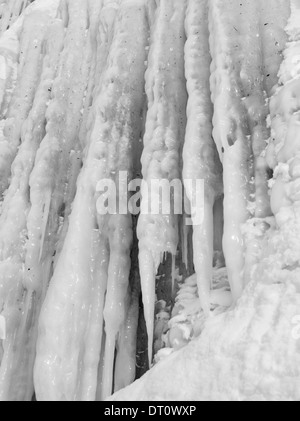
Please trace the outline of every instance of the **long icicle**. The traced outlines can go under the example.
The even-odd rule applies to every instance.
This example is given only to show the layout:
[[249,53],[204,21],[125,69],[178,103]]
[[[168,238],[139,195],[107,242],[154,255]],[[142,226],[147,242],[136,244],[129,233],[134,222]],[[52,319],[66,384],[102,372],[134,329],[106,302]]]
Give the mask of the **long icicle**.
[[214,109],[213,123],[214,127],[213,134],[223,166],[224,198],[224,226],[223,249],[234,302],[240,297],[244,286],[243,275],[245,246],[242,231],[242,226],[251,216],[248,206],[254,190],[253,183],[254,179],[253,158],[247,108],[244,103],[244,89],[251,77],[251,61],[244,53],[251,43],[256,43],[257,33],[251,31],[257,19],[257,7],[256,2],[232,0],[225,3],[219,0],[210,0],[210,7],[209,21],[210,29],[210,46],[213,59],[212,63],[211,86]]
[[192,214],[193,230],[193,249],[194,265],[197,276],[198,293],[202,309],[208,316],[210,309],[210,292],[212,281],[213,249],[213,206],[216,197],[222,194],[222,170],[216,147],[212,138],[212,119],[213,111],[210,96],[209,82],[211,58],[209,53],[208,30],[208,5],[207,0],[189,0],[185,23],[187,39],[185,47],[185,73],[187,81],[187,88],[189,96],[187,108],[187,124],[185,142],[183,152],[183,179],[187,181],[185,185],[187,196],[191,204],[195,209],[195,189],[197,181],[204,180],[204,204],[204,212],[203,221],[197,219],[196,211]]
[[[127,294],[126,281],[126,268],[130,267],[131,228],[126,221],[132,219],[126,215],[106,216],[96,215],[96,207],[100,194],[95,192],[97,182],[108,178],[112,181],[117,181],[116,171],[130,169],[129,152],[135,137],[139,138],[139,126],[140,116],[139,104],[143,104],[143,79],[147,37],[147,31],[142,30],[144,37],[138,37],[132,31],[132,21],[140,13],[140,25],[144,25],[143,17],[144,13],[143,2],[123,2],[119,12],[119,16],[105,74],[102,80],[102,86],[94,105],[95,120],[85,165],[78,182],[78,186],[66,240],[53,277],[42,314],[41,324],[47,332],[40,337],[36,367],[36,385],[50,384],[52,373],[61,373],[57,387],[52,389],[51,399],[57,397],[61,400],[95,400],[98,366],[102,339],[103,309],[106,286],[108,287],[104,312],[106,335],[106,354],[104,372],[109,373],[112,368],[108,358],[114,351],[114,335],[118,333],[119,328],[115,321],[115,317],[121,318],[121,312],[108,312],[113,307],[123,305],[123,289]],[[70,325],[69,317],[77,321],[78,326],[68,331],[68,338],[74,338],[67,342],[62,337],[64,345],[61,349],[61,365],[53,366],[43,379],[40,373],[43,366],[48,367],[48,363],[56,352],[55,347],[56,340],[53,341],[50,316],[53,306],[58,307],[62,316],[58,321],[57,332],[61,331],[61,324]],[[107,249],[110,242],[110,258],[101,259],[103,267],[102,273],[93,276],[93,282],[88,274],[90,250],[88,246],[88,233],[83,235],[86,241],[82,242],[82,230],[90,231],[95,223],[98,225],[101,249]],[[73,304],[71,314],[64,314],[62,297],[58,303],[56,297],[62,287],[62,280],[65,288],[73,291],[73,300],[66,302],[68,306]],[[90,309],[97,308],[98,320],[88,318],[88,306],[82,307],[81,302],[90,303]],[[99,300],[93,304],[93,291],[88,286],[102,287],[102,293],[98,295]],[[85,345],[92,336],[95,344],[92,355],[88,357]],[[74,269],[71,262],[74,258],[74,247],[77,243],[78,263]],[[111,393],[111,387],[107,382],[103,386],[102,397]],[[39,389],[40,397],[46,396],[46,390]],[[84,215],[90,215],[89,220],[91,224],[84,221]],[[98,334],[95,339],[93,326],[97,326]],[[66,371],[74,374],[68,378],[63,375]],[[79,359],[83,362],[80,368],[76,363]],[[139,52],[136,56],[136,48],[128,48],[134,44]],[[119,281],[123,284],[123,288],[118,288]],[[73,342],[77,336],[80,343]],[[88,384],[94,385],[87,389]],[[133,86],[137,89],[127,89]]]
[[[0,400],[30,400],[33,392],[32,370],[33,366],[38,309],[30,300],[31,293],[26,293],[26,287],[24,270],[25,256],[25,245],[27,233],[26,221],[30,207],[28,195],[29,179],[34,163],[37,150],[45,133],[45,115],[55,74],[63,39],[63,30],[59,22],[50,20],[46,34],[46,39],[44,47],[44,55],[41,73],[41,80],[37,87],[32,109],[24,123],[21,138],[22,143],[12,166],[12,173],[10,186],[6,193],[2,207],[2,212],[0,220],[1,243],[0,252],[0,269],[1,273],[0,288],[0,307],[7,324],[7,336],[2,345],[4,352],[1,363],[0,374]],[[39,302],[40,296],[37,291],[34,301]],[[31,316],[26,315],[28,310],[32,311]],[[49,36],[52,40],[49,44]]]
[[[143,122],[141,118],[144,105],[144,83],[145,63],[147,56],[146,48],[148,41],[148,25],[146,9],[146,2],[142,0],[124,0],[122,5],[110,59],[119,66],[118,74],[115,75],[116,81],[122,88],[121,98],[116,109],[112,132],[112,141],[109,147],[109,155],[107,168],[108,174],[116,183],[117,203],[125,198],[122,189],[127,190],[127,183],[132,179],[134,149],[138,148]],[[110,249],[107,292],[104,312],[106,339],[104,361],[102,399],[113,393],[113,369],[117,336],[125,322],[129,304],[127,298],[129,283],[129,276],[131,263],[130,254],[132,243],[132,217],[128,212],[124,214],[120,207],[116,215],[110,215],[108,221],[108,234]]]
[[[104,161],[99,154],[98,122],[102,117],[102,110],[110,114],[109,99],[104,98],[109,82],[107,75],[104,84],[97,87],[90,117],[94,122],[89,135],[90,141],[84,162],[84,166],[77,183],[77,191],[69,221],[66,227],[67,231],[63,247],[56,264],[54,274],[40,318],[40,327],[41,333],[38,343],[35,370],[35,386],[37,395],[40,400],[95,400],[98,383],[97,373],[102,341],[104,300],[107,282],[108,242],[105,236],[99,229],[97,221],[96,204],[96,184],[104,175]],[[100,12],[100,20],[99,31],[103,31],[102,39],[108,49],[110,48],[115,18],[118,8],[118,4],[115,0],[106,1],[106,9],[104,13]],[[53,307],[62,318],[52,320]],[[51,383],[53,376],[58,376],[56,384]],[[67,295],[61,294],[63,290],[69,291],[71,298]],[[100,76],[105,69],[98,68]],[[60,356],[60,361],[56,360],[57,351]],[[65,326],[65,332],[61,331],[61,326]],[[52,358],[57,363],[51,364]],[[104,124],[101,130],[105,132]],[[73,375],[67,376],[71,371]]]
[[[148,110],[144,140],[144,149],[142,157],[142,171],[147,190],[152,180],[173,182],[171,181],[181,178],[180,169],[180,155],[183,143],[185,126],[186,90],[184,78],[183,48],[185,39],[184,28],[184,21],[186,2],[181,0],[162,0],[158,2],[155,22],[152,32],[148,69],[146,75],[146,88],[148,99]],[[149,365],[151,365],[152,357],[154,315],[155,293],[155,278],[158,267],[162,260],[164,252],[176,256],[178,241],[178,219],[172,211],[169,215],[150,215],[148,207],[147,192],[144,187],[142,191],[141,213],[138,224],[140,270],[144,310],[148,336],[148,351]],[[150,196],[149,205],[162,204],[159,195],[154,197],[153,192]]]
[[[133,231],[134,229],[133,245],[131,255],[131,270],[129,280],[128,299],[127,313],[122,327],[119,334],[117,348],[115,363],[114,384],[114,392],[115,392],[129,385],[134,381],[136,373],[136,361],[137,339],[137,333],[139,314],[139,301],[141,289],[138,262],[138,243],[135,230],[136,229],[137,217],[133,217]],[[138,161],[133,162],[139,167]]]

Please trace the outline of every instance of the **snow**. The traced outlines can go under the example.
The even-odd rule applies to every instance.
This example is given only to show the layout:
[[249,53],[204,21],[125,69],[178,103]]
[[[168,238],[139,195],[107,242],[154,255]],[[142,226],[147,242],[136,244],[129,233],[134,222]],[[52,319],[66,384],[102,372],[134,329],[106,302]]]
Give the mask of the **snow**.
[[294,318],[299,313],[300,299],[298,275],[300,271],[296,273],[276,272],[267,274],[264,270],[264,278],[259,278],[259,282],[250,283],[237,304],[236,308],[213,318],[207,322],[201,336],[182,349],[171,354],[153,367],[144,377],[125,389],[112,396],[111,400],[127,400],[131,401],[146,400],[185,400],[189,401],[198,400],[238,400],[243,401],[266,400],[300,400],[300,340],[293,337]]

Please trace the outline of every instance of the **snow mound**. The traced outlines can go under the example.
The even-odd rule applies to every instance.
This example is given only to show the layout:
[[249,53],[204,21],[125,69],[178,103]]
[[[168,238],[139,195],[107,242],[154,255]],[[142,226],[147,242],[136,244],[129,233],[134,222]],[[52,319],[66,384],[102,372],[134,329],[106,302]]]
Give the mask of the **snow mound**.
[[300,291],[299,270],[285,274],[285,284],[280,283],[281,277],[279,272],[275,284],[257,284],[253,282],[247,287],[236,308],[213,318],[208,321],[204,330],[199,338],[154,366],[146,375],[131,385],[112,396],[110,400],[123,400],[127,401],[142,400],[241,400],[245,401],[264,400],[300,400],[300,336],[297,331],[297,317],[300,313]]

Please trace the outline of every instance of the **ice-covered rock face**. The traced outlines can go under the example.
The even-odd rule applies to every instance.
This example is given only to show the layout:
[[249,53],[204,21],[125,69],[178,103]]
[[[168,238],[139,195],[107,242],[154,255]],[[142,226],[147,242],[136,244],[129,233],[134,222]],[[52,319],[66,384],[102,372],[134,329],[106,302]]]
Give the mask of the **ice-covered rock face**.
[[[0,400],[31,400],[34,393],[38,400],[101,400],[117,392],[111,399],[146,400],[237,400],[300,399],[300,156],[299,152],[300,66],[300,0],[4,0],[0,2],[0,390]],[[128,211],[123,188],[142,178],[141,215]],[[100,185],[110,181],[116,201],[126,206],[104,215],[99,211],[104,195]],[[153,180],[184,185],[184,196],[159,196],[158,191],[146,190]],[[170,206],[170,212],[145,212],[149,205]],[[205,190],[193,190],[200,179]],[[185,205],[182,213],[174,211],[183,201]],[[134,383],[153,363],[154,367]]]

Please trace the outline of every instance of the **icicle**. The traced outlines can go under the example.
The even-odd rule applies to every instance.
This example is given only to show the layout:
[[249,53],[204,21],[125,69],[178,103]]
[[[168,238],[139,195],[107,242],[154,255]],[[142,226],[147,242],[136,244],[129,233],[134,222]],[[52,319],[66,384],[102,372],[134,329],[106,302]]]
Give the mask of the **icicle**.
[[[62,205],[70,209],[70,203],[73,199],[76,181],[80,167],[74,167],[72,162],[73,148],[78,148],[77,131],[80,125],[80,115],[86,83],[87,70],[88,64],[86,58],[82,53],[86,44],[86,36],[85,29],[87,17],[86,7],[75,1],[69,8],[69,25],[66,35],[64,47],[60,60],[58,75],[51,88],[51,94],[53,98],[49,105],[46,116],[47,120],[46,135],[42,142],[37,154],[35,166],[30,179],[30,197],[32,205],[28,218],[28,234],[29,240],[27,246],[26,268],[33,271],[39,266],[43,251],[54,254],[56,240],[55,235],[58,231],[58,215]],[[80,56],[82,63],[81,68],[75,67]],[[79,21],[81,24],[81,30],[75,33]],[[66,188],[68,190],[66,206],[64,202]],[[77,169],[77,173],[70,174],[70,168]],[[77,54],[68,50],[76,47]],[[47,208],[51,214],[47,215]]]
[[[299,27],[300,5],[299,0],[291,0],[291,14],[286,28],[286,32],[288,36],[288,42],[284,54],[284,60],[281,65],[279,73],[279,85],[270,102],[270,112],[272,135],[272,140],[268,147],[268,157],[274,171],[274,177],[271,184],[271,207],[276,219],[277,225],[281,227],[289,226],[298,215],[299,205],[299,193],[300,189],[299,184],[300,165],[299,130],[299,92],[300,86],[299,77],[300,73],[298,61],[294,59],[299,55],[300,47],[299,37],[300,33]],[[292,225],[293,229],[297,229],[297,226]],[[291,266],[290,261],[288,266]]]
[[[209,297],[212,281],[213,247],[213,209],[214,199],[222,193],[221,167],[212,137],[212,107],[209,86],[210,64],[211,62],[208,43],[207,0],[189,0],[185,24],[187,37],[185,49],[185,71],[189,96],[187,111],[188,118],[185,141],[183,152],[183,176],[185,183],[185,190],[192,209],[194,265],[197,276],[197,281],[199,297],[203,309],[208,316],[210,309],[210,301]],[[197,182],[204,180],[204,203],[200,202],[204,212],[202,221],[201,215],[197,215],[196,211],[201,212],[194,200],[202,193],[195,190]]]
[[3,137],[0,141],[1,146],[0,153],[0,196],[8,186],[8,180],[11,170],[11,165],[17,153],[22,130],[22,126],[27,117],[32,106],[41,74],[43,54],[42,53],[42,48],[46,33],[50,23],[53,11],[41,10],[37,9],[26,15],[22,28],[22,34],[19,45],[19,52],[18,79],[17,84],[10,102],[3,130]]
[[[102,233],[95,230],[97,224],[96,211],[96,184],[102,173],[102,162],[95,160],[98,152],[94,146],[95,140],[95,134],[91,139],[91,144],[86,159],[84,168],[78,181],[77,192],[69,222],[65,228],[67,232],[65,242],[57,262],[52,283],[52,288],[47,295],[47,300],[43,308],[40,325],[45,326],[45,330],[39,341],[35,373],[36,393],[41,399],[68,400],[95,400],[98,380],[97,372],[102,340],[104,300],[107,282],[108,246],[107,241]],[[63,367],[62,371],[54,364],[47,365],[56,354],[59,347]],[[73,19],[72,12],[79,5],[72,2],[69,6],[69,26],[78,25],[78,18]],[[66,331],[63,335],[71,338],[69,342],[62,338],[62,346],[56,347],[56,340],[60,340],[61,325],[66,325]],[[55,298],[57,289],[59,296],[62,289],[71,291],[71,299],[69,303],[69,295],[61,296],[61,308]],[[52,314],[53,306],[61,312],[61,320],[51,320],[52,316],[48,317],[48,313]],[[61,376],[54,386],[51,381],[51,376],[58,372]],[[74,326],[75,331],[71,330],[69,317],[76,319],[79,326]],[[75,375],[70,377],[64,375],[72,364],[76,364],[71,370]],[[58,335],[52,342],[52,332],[57,321],[57,329]],[[78,366],[77,360],[79,353],[82,357],[82,366]],[[69,314],[64,313],[64,306],[71,306]],[[82,105],[76,101],[76,109],[79,114]],[[77,335],[79,339],[77,344],[71,339]],[[114,28],[108,28],[107,35],[109,37]],[[69,344],[73,344],[72,353],[68,351]],[[81,27],[85,34],[86,21]],[[65,196],[66,200],[72,189],[71,187]],[[40,371],[39,368],[44,366],[48,369]],[[84,81],[87,75],[83,75],[80,79]],[[74,255],[78,256],[74,266]],[[52,345],[47,347],[48,339]],[[64,285],[60,280],[63,276]],[[72,47],[69,51],[74,54]],[[51,385],[47,391],[47,384]],[[66,276],[61,275],[66,271]]]
[[65,243],[54,273],[40,317],[40,334],[37,347],[37,356],[35,364],[35,386],[37,398],[41,400],[94,400],[96,392],[98,363],[100,354],[104,299],[106,284],[108,255],[106,242],[95,229],[96,219],[96,210],[92,191],[87,189],[89,181],[89,171],[84,171],[78,181],[78,188],[70,220],[69,228]]
[[132,239],[131,215],[121,216],[115,217],[111,216],[109,222],[109,235],[110,255],[108,273],[108,285],[105,302],[104,314],[106,337],[103,378],[102,399],[112,394],[113,378],[113,369],[115,354],[115,348],[117,335],[126,319],[127,307],[126,298],[128,290],[129,275],[130,269],[130,251]]
[[134,382],[135,376],[135,368],[136,360],[135,356],[136,350],[136,333],[138,317],[139,305],[138,307],[138,301],[130,308],[130,314],[128,314],[125,325],[121,328],[117,349],[117,354],[115,364],[114,391],[115,392],[129,385]]
[[175,262],[176,256],[172,254],[172,264],[171,269],[172,285],[172,296],[175,290],[176,271]]
[[[129,86],[131,94],[123,94],[122,101],[123,105],[117,111],[114,122],[114,137],[112,141],[111,150],[116,147],[118,151],[113,161],[108,160],[107,172],[110,176],[118,171],[120,172],[114,179],[116,183],[120,184],[121,171],[127,172],[125,189],[132,176],[132,150],[138,142],[142,128],[140,116],[143,109],[143,94],[146,51],[148,28],[146,14],[145,2],[143,0],[132,2],[123,2],[118,20],[120,24],[116,32],[110,55],[111,60],[118,59],[118,63],[123,60],[121,68],[119,63],[119,71],[122,76],[116,75],[117,78],[122,78],[124,92],[128,92],[125,87]],[[112,394],[113,376],[113,367],[117,334],[125,321],[127,309],[126,304],[130,266],[130,252],[132,240],[132,228],[131,215],[110,215],[108,222],[108,234],[111,253],[108,274],[108,283],[104,313],[106,338],[104,362],[102,399]],[[121,51],[121,58],[113,55],[114,51]],[[126,73],[131,64],[134,63],[134,67],[129,74]],[[122,198],[123,193],[117,190],[117,199]],[[133,19],[135,23],[135,32],[132,28]],[[122,131],[118,128],[122,121]],[[137,33],[144,34],[138,36]]]
[[42,218],[41,235],[41,239],[39,247],[40,251],[39,258],[39,260],[41,260],[44,244],[44,243],[48,221],[49,214],[51,201],[51,191],[47,191],[45,195],[45,201],[43,205],[43,210],[42,214],[43,214]]
[[[70,9],[71,19],[74,12],[74,22],[70,21],[70,27],[66,38],[68,47],[73,45],[70,39],[74,40],[81,63],[80,71],[74,71],[79,61],[73,51],[60,54],[65,33],[60,21],[50,18],[55,12],[51,8],[51,15],[47,12],[49,5],[41,2],[45,9],[45,15],[35,6],[35,14],[28,14],[28,23],[41,16],[40,24],[45,23],[43,49],[40,45],[40,34],[35,43],[41,60],[40,81],[30,94],[34,97],[32,109],[22,128],[22,143],[12,169],[12,183],[7,196],[11,207],[20,194],[25,204],[24,218],[28,216],[27,225],[19,218],[15,228],[21,236],[17,239],[16,255],[21,248],[18,259],[25,270],[21,275],[22,283],[20,288],[20,278],[17,277],[7,301],[14,297],[16,307],[20,309],[22,316],[19,320],[15,317],[16,323],[14,336],[10,336],[15,353],[11,361],[4,355],[1,367],[1,382],[4,400],[6,392],[13,399],[23,393],[23,399],[30,399],[32,392],[32,358],[37,332],[37,319],[50,277],[52,265],[52,256],[55,248],[57,228],[57,214],[60,207],[68,171],[68,155],[75,136],[84,89],[86,63],[80,49],[85,43],[85,28],[78,32],[77,24],[85,19],[84,7],[78,13],[78,2],[73,2]],[[32,56],[30,41],[27,34],[28,27],[21,37],[21,46],[24,50],[24,56],[21,60],[20,67],[24,73]],[[57,109],[61,112],[67,99],[71,102],[68,105],[69,113],[65,113],[66,121],[57,119]],[[60,68],[64,69],[63,76],[59,75],[53,83],[58,67],[58,59],[60,59]],[[40,142],[45,133],[45,125],[47,116],[49,121],[46,129],[47,133],[36,155]],[[28,202],[29,176],[30,174],[30,198],[32,206]],[[31,297],[29,308],[24,301],[26,296]],[[49,110],[46,112],[50,97],[54,97]],[[74,62],[68,61],[68,54],[73,56]],[[67,84],[72,70],[72,84]],[[29,88],[21,78],[25,91]],[[21,382],[27,383],[25,387],[18,387]],[[34,85],[34,78],[31,78],[29,86]],[[18,354],[22,355],[22,364],[20,360]],[[28,235],[27,243],[24,237]],[[26,329],[23,328],[26,319]],[[54,189],[56,194],[52,195]],[[25,114],[21,116],[21,121]],[[27,289],[28,293],[23,292]]]
[[216,200],[214,206],[214,250],[217,252],[222,252],[222,247],[223,227],[224,223],[223,216],[223,201],[224,199],[222,195],[221,197]]
[[[190,215],[188,216],[185,211],[181,222],[181,258],[187,272],[188,272],[190,268],[189,269],[188,249],[188,240],[190,228],[191,227],[186,224],[186,219],[191,216]],[[187,203],[188,199],[189,198],[185,197],[185,202],[183,203]],[[186,195],[186,192],[183,193]]]
[[[111,394],[116,336],[125,320],[127,287],[130,264],[131,226],[131,215],[102,215],[99,211],[96,215],[96,206],[101,193],[96,191],[97,182],[107,178],[118,183],[117,171],[127,171],[130,178],[132,162],[129,154],[140,134],[140,118],[143,101],[145,47],[147,39],[147,24],[143,0],[137,2],[123,2],[120,10],[106,70],[101,81],[101,87],[93,105],[94,124],[83,169],[80,176],[66,239],[49,289],[41,317],[41,330],[35,371],[36,375],[37,395],[41,398],[48,396],[44,385],[48,385],[50,392],[50,399],[66,400],[93,400],[98,393],[96,387],[86,389],[87,385],[95,383],[98,373],[98,364],[93,363],[100,357],[101,336],[104,313],[105,325],[105,349],[101,398]],[[101,238],[101,250],[110,250],[110,256],[103,259],[101,273],[94,277],[87,273],[90,263],[91,256],[88,244],[89,232],[97,221]],[[88,318],[89,308],[100,316],[97,322],[98,335],[93,339],[98,343],[91,354],[86,348],[87,335],[91,335],[91,326]],[[94,303],[91,285],[101,285],[102,292]],[[60,348],[60,361],[54,364],[50,363],[56,354],[60,340],[64,343]],[[52,311],[53,307],[61,315],[57,320],[52,321]],[[53,374],[58,377],[57,385],[50,385]],[[64,290],[71,292],[71,299],[63,294]],[[70,322],[70,318],[77,321],[78,327]],[[107,285],[107,290],[104,311],[103,302]],[[79,355],[82,362],[81,367],[77,366]],[[64,313],[65,306],[73,310]],[[94,369],[88,369],[92,359]],[[66,332],[62,332],[62,326],[66,326]],[[61,297],[58,305],[57,294]],[[73,373],[67,376],[63,373]]]
[[96,84],[99,89],[100,83],[95,83],[100,79],[105,67],[105,63],[111,43],[111,37],[113,24],[106,27],[105,32],[107,33],[103,33],[103,22],[105,22],[105,13],[107,10],[111,13],[112,9],[116,13],[116,0],[114,3],[102,0],[100,1],[88,0],[89,30],[89,35],[90,41],[88,44],[88,60],[90,63],[90,69],[88,79],[88,84],[82,111],[82,123],[79,135],[80,142],[83,149],[86,145],[87,137],[86,132],[91,130],[91,125],[93,120],[91,114],[91,108],[94,96],[96,95]]
[[138,245],[136,237],[134,240],[134,246],[132,250],[133,261],[132,262],[130,277],[130,286],[127,299],[129,303],[128,310],[125,321],[120,331],[118,340],[117,351],[115,362],[114,387],[114,392],[115,392],[129,385],[134,381],[136,372],[136,360],[137,338],[137,333],[139,314],[139,299],[141,287],[140,286],[140,280],[138,268]]
[[[77,391],[77,395],[81,400],[86,401],[95,400],[95,394],[97,389],[98,381],[97,375],[99,363],[99,348],[100,350],[102,345],[103,323],[103,314],[105,295],[107,285],[105,281],[107,274],[107,263],[108,258],[107,247],[102,245],[103,241],[99,234],[99,230],[94,228],[92,237],[93,241],[91,253],[91,265],[90,269],[92,281],[96,286],[93,291],[94,297],[90,309],[88,325],[89,327],[85,336],[85,344],[86,350],[82,365],[84,369],[82,373],[82,377],[80,387],[81,391]],[[105,282],[99,282],[102,278]]]
[[[282,2],[275,2],[272,6],[258,2],[245,1],[241,5],[236,1],[231,4],[234,8],[228,17],[222,17],[221,4],[219,9],[220,17],[217,19],[217,13],[211,15],[216,37],[225,31],[221,38],[225,40],[223,48],[219,40],[215,45],[211,35],[212,46],[220,49],[218,55],[224,57],[228,56],[228,60],[224,60],[223,69],[220,58],[214,57],[214,63],[216,71],[212,78],[212,88],[215,104],[214,131],[217,142],[221,141],[224,153],[224,186],[225,190],[224,207],[224,252],[235,301],[239,295],[244,284],[250,281],[252,266],[256,263],[257,255],[257,244],[260,240],[256,235],[257,230],[254,225],[260,225],[259,221],[247,221],[250,217],[265,218],[271,214],[268,190],[268,168],[264,150],[270,133],[267,128],[268,96],[271,90],[270,81],[276,82],[278,67],[278,58],[271,66],[267,55],[278,53],[277,46],[282,43],[284,37],[278,35],[278,27],[275,34],[270,30],[276,22],[282,22],[289,7],[285,5],[285,10]],[[214,80],[221,80],[220,85],[226,87],[226,79],[231,73],[234,75],[228,83],[228,89],[216,96]],[[234,169],[239,166],[243,175],[239,183],[232,179]],[[232,118],[227,120],[223,118],[221,109],[227,102],[226,109],[231,108]],[[283,11],[280,18],[274,18],[274,7]],[[232,16],[239,9],[239,24],[233,21]],[[217,12],[218,2],[212,2],[211,10]],[[267,45],[274,43],[270,51],[266,52]],[[247,55],[238,54],[240,50],[247,51]],[[231,91],[231,99],[225,95]],[[232,205],[236,201],[234,210]],[[247,226],[251,232],[247,233]],[[259,14],[260,20],[256,19]]]
[[[44,135],[45,117],[46,110],[56,66],[62,42],[59,22],[48,25],[47,36],[54,37],[55,41],[51,44],[45,43],[45,54],[42,59],[41,79],[37,87],[31,111],[24,123],[22,133],[22,143],[12,166],[11,182],[4,199],[0,221],[1,242],[0,257],[1,274],[0,278],[1,290],[0,296],[1,310],[3,305],[8,329],[6,339],[3,343],[4,353],[1,363],[0,376],[0,399],[31,400],[33,389],[32,370],[37,329],[36,327],[41,297],[40,293],[31,289],[38,285],[41,280],[36,278],[34,285],[26,284],[28,274],[24,273],[25,251],[25,245],[27,235],[26,220],[30,206],[28,198],[29,179],[34,163],[36,152]],[[24,292],[24,285],[29,288],[28,294]],[[27,305],[30,296],[31,307]],[[22,328],[27,320],[26,329]],[[47,267],[46,261],[43,267]]]
[[[185,38],[184,33],[185,0],[162,0],[157,8],[155,22],[152,32],[148,69],[146,75],[146,89],[149,103],[144,141],[144,149],[142,157],[142,172],[148,188],[150,189],[152,179],[170,181],[181,178],[179,173],[180,161],[179,155],[183,142],[185,123],[186,91],[184,81],[183,51]],[[163,253],[170,253],[176,255],[178,239],[178,221],[174,215],[152,215],[148,212],[145,193],[142,188],[141,214],[138,225],[139,251],[140,270],[144,310],[148,336],[148,349],[149,365],[151,365],[152,357],[155,290],[155,278]],[[161,198],[152,195],[149,203],[161,203]],[[172,78],[169,72],[169,66],[172,66]]]
[[[255,170],[257,176],[262,175],[256,186],[258,202],[265,213],[267,197],[266,184],[266,178],[256,166],[257,160],[264,145],[264,135],[265,129],[260,118],[265,115],[264,100],[260,83],[261,77],[259,71],[261,65],[259,61],[261,56],[258,23],[257,19],[258,3],[247,1],[241,3],[237,0],[232,1],[226,9],[224,3],[218,0],[211,0],[210,5],[210,43],[213,59],[211,81],[212,98],[214,103],[213,132],[220,156],[223,162],[224,176],[224,227],[223,248],[234,302],[240,297],[244,285],[243,276],[245,245],[242,233],[242,225],[252,216],[248,206],[251,201],[251,194],[255,193]],[[253,90],[255,96],[250,98]],[[259,113],[257,118],[256,112],[257,108]]]
[[[94,110],[92,106],[93,100],[99,95],[103,75],[106,65],[107,58],[113,37],[115,16],[116,16],[119,2],[115,0],[105,0],[99,3],[92,0],[89,0],[90,41],[88,45],[88,57],[87,62],[91,61],[89,74],[87,91],[84,100],[84,108],[80,111],[83,112],[79,138],[83,150],[86,145],[87,141],[90,137],[91,132],[93,128],[94,116]],[[55,265],[59,257],[69,225],[68,216],[70,214],[72,201],[75,194],[76,180],[82,164],[82,150],[72,151],[70,158],[71,162],[70,172],[68,178],[69,179],[68,188],[64,196],[64,202],[66,205],[62,229],[57,247],[56,246]]]

